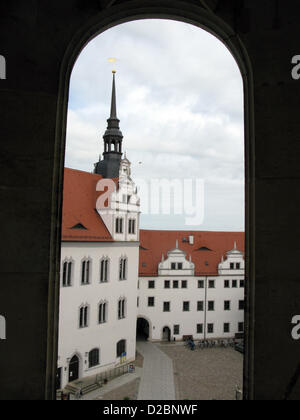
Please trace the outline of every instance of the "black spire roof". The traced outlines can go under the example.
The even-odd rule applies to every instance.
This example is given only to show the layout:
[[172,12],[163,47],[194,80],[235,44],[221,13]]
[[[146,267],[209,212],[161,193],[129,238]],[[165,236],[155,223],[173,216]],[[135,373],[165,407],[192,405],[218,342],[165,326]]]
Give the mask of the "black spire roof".
[[95,164],[95,173],[102,175],[105,178],[117,178],[119,174],[120,163],[122,155],[122,144],[123,136],[119,126],[120,121],[117,117],[116,92],[115,73],[114,70],[113,73],[112,92],[110,118],[107,121],[108,125],[103,137],[104,141],[104,147],[103,160],[100,159],[98,163]]

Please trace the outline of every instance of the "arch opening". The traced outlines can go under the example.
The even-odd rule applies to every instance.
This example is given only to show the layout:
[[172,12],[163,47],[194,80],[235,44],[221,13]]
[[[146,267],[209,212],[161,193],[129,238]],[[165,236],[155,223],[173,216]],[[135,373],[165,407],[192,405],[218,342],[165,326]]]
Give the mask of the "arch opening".
[[[206,26],[209,20],[211,24],[211,16],[204,25],[203,21],[197,22],[185,17],[178,15],[171,14],[169,15],[164,15],[165,18],[178,21],[191,23],[212,33],[224,42],[225,38],[227,48],[229,48],[231,52],[234,51],[233,55],[238,63],[244,79],[244,86],[246,89],[245,96],[246,94],[246,108],[248,110],[247,106],[249,103],[247,100],[248,84],[249,80],[245,80],[249,75],[246,70],[248,64],[237,52],[238,49],[234,42],[238,42],[233,36],[230,40],[227,35],[223,37],[226,32],[222,32],[225,28],[219,31],[215,23],[210,26]],[[97,23],[96,27],[90,28],[81,39],[77,44],[69,57],[68,68],[72,67],[71,62],[75,62],[75,57],[79,50],[81,50],[88,42],[99,34],[105,31],[107,28],[98,30],[101,24]],[[149,338],[149,322],[143,318],[138,318],[137,323],[137,332],[142,333],[146,339]],[[109,25],[111,27],[116,26],[120,23],[129,22],[135,20],[144,19],[146,15],[138,15],[140,16],[129,17],[125,19],[117,20],[119,19],[114,20],[114,23]],[[163,327],[162,334],[162,339],[166,341],[171,341],[171,331],[169,327]],[[246,114],[245,116],[246,132],[247,130],[246,143],[250,136],[249,119]],[[162,17],[161,14],[153,12],[150,17]],[[74,375],[76,372],[76,360],[74,360]],[[63,82],[65,83],[69,80],[67,76]],[[68,85],[65,84],[65,92],[67,91]],[[116,146],[114,143],[113,147],[116,151]],[[79,370],[79,358],[78,360],[78,372]],[[77,48],[80,44],[80,49]],[[66,103],[64,100],[64,106]],[[65,109],[63,113],[65,115]],[[207,17],[203,20],[207,19]]]

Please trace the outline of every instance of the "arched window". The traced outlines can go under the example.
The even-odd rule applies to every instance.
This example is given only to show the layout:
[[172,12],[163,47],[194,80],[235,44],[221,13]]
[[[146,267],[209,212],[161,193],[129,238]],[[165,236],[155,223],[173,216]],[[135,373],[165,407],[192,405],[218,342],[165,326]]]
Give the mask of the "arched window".
[[126,354],[126,340],[120,340],[117,344],[117,350],[116,348],[117,356],[118,357],[122,357],[122,354],[123,356],[125,352]]
[[105,300],[104,302],[100,302],[99,307],[98,318],[98,322],[99,324],[106,323],[107,321],[107,312],[108,304]]
[[128,228],[128,233],[131,234],[135,234],[136,232],[136,220],[134,219],[129,219]]
[[96,349],[91,350],[89,353],[89,368],[96,366],[100,364],[99,353],[99,349],[96,348]]
[[118,302],[118,319],[120,320],[125,318],[126,316],[126,298],[120,298]]
[[119,280],[121,281],[126,280],[127,276],[127,258],[122,258],[120,259],[119,274]]
[[62,276],[62,286],[64,287],[68,287],[72,286],[72,268],[73,264],[72,261],[64,261],[63,265]]
[[108,277],[109,263],[109,259],[107,258],[103,258],[100,263],[100,283],[104,283],[108,282]]
[[86,259],[82,261],[82,266],[81,283],[83,285],[90,284],[90,267],[91,263],[90,260]]
[[84,328],[88,327],[88,323],[89,307],[88,305],[84,305],[80,307],[79,312],[79,326],[80,328]]

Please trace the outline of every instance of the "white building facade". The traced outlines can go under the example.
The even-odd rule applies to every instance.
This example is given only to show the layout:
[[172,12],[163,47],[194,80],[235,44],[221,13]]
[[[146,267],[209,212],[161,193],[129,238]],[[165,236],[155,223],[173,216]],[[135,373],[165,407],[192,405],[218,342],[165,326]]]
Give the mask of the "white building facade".
[[[140,322],[140,326],[151,341],[159,341],[163,340],[172,341],[182,340],[188,335],[198,340],[228,339],[244,333],[244,311],[245,265],[243,253],[237,249],[234,243],[234,249],[226,253],[226,258],[221,258],[216,275],[201,275],[201,272],[195,274],[195,264],[185,252],[178,248],[178,241],[175,249],[168,251],[166,260],[162,255],[162,261],[158,263],[157,275],[139,276],[139,287],[138,318],[147,322]],[[178,238],[181,232],[177,232]],[[166,237],[169,232],[165,232]]]
[[115,75],[114,75],[111,112],[104,138],[104,148],[103,159],[96,163],[94,174],[65,168],[61,262],[61,275],[57,388],[63,388],[69,383],[78,379],[98,374],[135,360],[136,354],[136,336],[142,332],[152,341],[181,340],[190,334],[195,339],[231,338],[244,331],[244,237],[243,233],[160,231],[140,231],[140,202],[135,184],[131,177],[131,164],[127,158],[122,159],[122,135],[116,113]]

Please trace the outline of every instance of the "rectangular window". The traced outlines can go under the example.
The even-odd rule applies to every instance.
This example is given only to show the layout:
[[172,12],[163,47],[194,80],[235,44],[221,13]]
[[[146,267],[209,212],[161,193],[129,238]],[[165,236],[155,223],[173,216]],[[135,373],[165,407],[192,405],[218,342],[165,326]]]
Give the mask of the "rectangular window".
[[230,269],[233,270],[234,270],[234,263],[230,263]]
[[236,269],[239,270],[240,270],[241,266],[241,264],[239,263],[236,264]]
[[183,311],[186,312],[190,310],[190,303],[189,301],[185,301],[184,303],[183,301]]
[[139,307],[139,296],[137,299],[137,307]]
[[180,333],[180,325],[174,325],[174,329],[173,333],[174,331],[174,335],[179,335]]
[[204,289],[204,280],[198,280],[198,288],[203,289]]
[[233,280],[232,283],[232,288],[237,288],[237,280]]
[[171,270],[176,270],[176,263],[171,263]]
[[183,280],[181,286],[183,289],[187,289],[187,281],[185,280]]
[[244,288],[245,286],[245,281],[244,280],[240,280],[240,288]]
[[197,304],[197,311],[199,311],[203,312],[204,310],[204,302],[202,301],[198,301]]
[[122,234],[123,232],[123,219],[121,218],[116,218],[116,221],[115,230],[117,234]]
[[183,264],[182,263],[178,263],[178,270],[182,270],[183,268]]
[[150,289],[154,289],[155,287],[155,281],[151,280],[149,281],[148,282],[148,288]]
[[229,280],[225,280],[224,283],[224,288],[230,288],[230,281]]
[[244,310],[245,308],[245,301],[243,300],[241,301],[239,301],[239,310]]
[[174,289],[178,289],[179,287],[179,283],[176,279],[174,282],[173,280],[173,287]]
[[231,302],[229,301],[224,301],[224,310],[226,311],[230,311],[231,309]]
[[197,324],[197,334],[203,334],[203,324]]
[[224,330],[223,328],[224,333],[230,333],[230,324],[228,323],[224,323]]
[[207,330],[208,334],[213,334],[214,332],[214,324],[210,323],[207,325]]
[[170,312],[170,302],[164,302],[163,305],[163,311],[166,312]]
[[214,280],[210,280],[209,283],[209,288],[211,289],[215,288],[215,281]]
[[215,302],[213,301],[209,301],[208,304],[208,311],[214,311],[215,309]]
[[131,234],[135,234],[135,227],[136,221],[134,219],[130,219],[129,222],[128,233]]
[[165,280],[164,284],[164,288],[167,289],[171,288],[170,287],[170,281],[169,280]]
[[238,323],[238,331],[239,333],[243,333],[244,331],[244,323]]
[[148,307],[154,307],[155,305],[155,298],[153,297],[148,297]]

